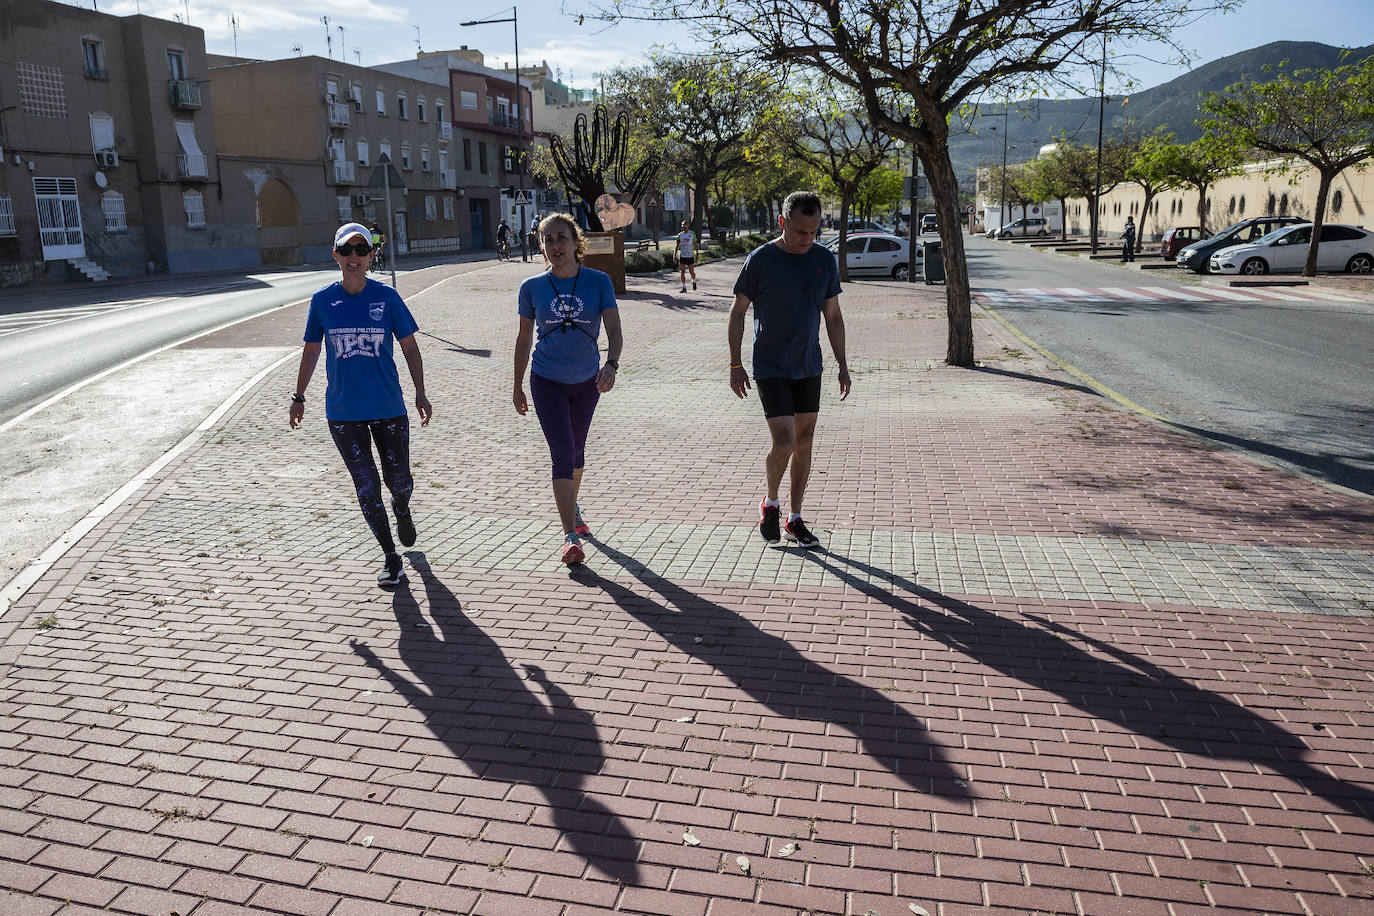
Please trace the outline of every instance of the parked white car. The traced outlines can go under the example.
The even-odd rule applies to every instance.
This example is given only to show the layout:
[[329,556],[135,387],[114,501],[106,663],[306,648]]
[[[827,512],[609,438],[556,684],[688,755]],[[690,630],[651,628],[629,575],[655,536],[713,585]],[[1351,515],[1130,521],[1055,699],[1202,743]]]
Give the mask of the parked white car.
[[[889,233],[868,233],[851,234],[846,237],[846,265],[850,276],[875,275],[889,276],[898,280],[906,280],[908,275],[908,240]],[[923,249],[918,246],[916,250],[916,263],[919,271],[923,265]],[[838,236],[825,245],[834,253],[838,253]]]
[[[1259,275],[1301,271],[1306,262],[1313,226],[1310,222],[1277,229],[1246,244],[1228,247],[1213,253],[1210,260],[1210,269],[1213,273]],[[1357,226],[1338,224],[1325,224],[1322,228],[1318,250],[1317,269],[1323,271],[1348,271],[1354,273],[1368,273],[1374,270],[1374,234]]]

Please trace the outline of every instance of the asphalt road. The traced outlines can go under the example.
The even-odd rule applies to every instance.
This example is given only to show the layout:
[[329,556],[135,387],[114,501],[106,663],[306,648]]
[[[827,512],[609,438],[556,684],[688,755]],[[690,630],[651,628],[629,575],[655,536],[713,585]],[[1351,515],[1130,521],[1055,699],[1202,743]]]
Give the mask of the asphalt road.
[[0,308],[0,425],[62,390],[131,359],[215,327],[309,296],[332,279],[337,271],[309,270],[118,285],[106,288],[83,287],[52,293],[7,296]]
[[[1051,297],[1029,302],[989,294],[987,303],[1029,338],[1120,395],[1194,433],[1332,483],[1374,495],[1374,303],[1359,301],[1217,302],[1202,297],[1161,301]],[[972,287],[993,290],[1166,286],[1188,295],[1201,278],[1172,271],[1138,272],[966,236]]]

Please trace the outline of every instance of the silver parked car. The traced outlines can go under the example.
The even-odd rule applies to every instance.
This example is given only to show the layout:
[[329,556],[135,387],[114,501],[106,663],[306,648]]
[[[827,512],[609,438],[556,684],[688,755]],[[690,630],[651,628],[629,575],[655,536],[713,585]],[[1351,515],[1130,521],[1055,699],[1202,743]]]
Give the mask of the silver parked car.
[[[890,233],[867,232],[848,235],[846,239],[846,266],[851,276],[877,275],[891,277],[898,280],[906,280],[908,275],[908,240]],[[916,250],[916,262],[919,271],[923,264],[923,249],[918,246]],[[826,244],[832,252],[837,252],[840,239],[836,238]]]

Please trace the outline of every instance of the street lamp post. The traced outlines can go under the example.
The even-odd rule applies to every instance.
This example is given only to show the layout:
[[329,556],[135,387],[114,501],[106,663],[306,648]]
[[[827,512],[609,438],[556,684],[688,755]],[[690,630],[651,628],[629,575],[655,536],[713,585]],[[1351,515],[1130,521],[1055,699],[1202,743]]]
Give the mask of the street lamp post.
[[1091,250],[1094,255],[1098,252],[1100,223],[1099,214],[1101,187],[1104,119],[1106,98],[1105,89],[1105,76],[1107,61],[1107,38],[1104,33],[1099,106],[1099,127],[1097,140],[1096,163],[1095,194],[1090,218],[1091,230]]
[[[510,22],[513,26],[515,68],[516,102],[518,108],[523,107],[527,112],[530,108],[524,104],[521,90],[518,40],[518,7],[512,5],[509,17],[483,19],[460,22],[461,27]],[[525,164],[526,152],[524,148],[523,126],[525,114],[522,110],[517,123],[518,139],[517,176],[519,199],[523,199],[525,190]],[[520,224],[519,237],[522,256],[522,261],[529,262],[529,252],[527,244],[526,206],[520,206]]]
[[[1002,128],[1003,140],[1003,148],[1001,172],[1001,187],[999,199],[998,233],[1000,237],[1000,230],[1009,220],[1009,213],[1002,212],[1006,209],[1007,177],[1008,129],[1008,107],[1004,102],[1004,124]],[[998,129],[994,126],[990,126],[989,130],[994,131]]]

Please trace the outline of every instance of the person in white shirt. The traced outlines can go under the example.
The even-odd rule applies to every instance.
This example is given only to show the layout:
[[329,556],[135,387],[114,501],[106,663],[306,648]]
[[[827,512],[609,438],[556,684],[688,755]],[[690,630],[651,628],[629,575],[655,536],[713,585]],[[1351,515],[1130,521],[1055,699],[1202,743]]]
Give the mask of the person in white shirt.
[[697,290],[697,281],[695,273],[695,250],[696,238],[690,227],[689,221],[683,220],[682,225],[682,230],[677,237],[675,247],[675,257],[679,268],[681,287],[681,292],[686,292],[686,275],[690,270],[693,290]]

